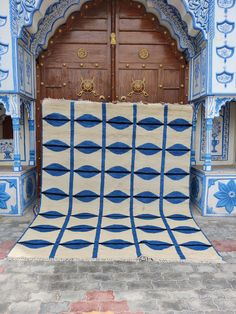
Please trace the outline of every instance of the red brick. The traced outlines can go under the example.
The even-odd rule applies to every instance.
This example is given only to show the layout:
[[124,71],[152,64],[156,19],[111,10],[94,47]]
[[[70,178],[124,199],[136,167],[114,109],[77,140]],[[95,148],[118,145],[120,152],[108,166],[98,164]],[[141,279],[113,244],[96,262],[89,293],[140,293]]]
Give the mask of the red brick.
[[111,290],[107,290],[109,291],[90,291],[86,293],[86,299],[89,300],[106,301],[110,301],[114,300],[114,298],[113,291]]
[[124,312],[116,312],[113,314],[144,314],[144,312],[133,312],[127,311],[129,312],[126,311]]
[[119,313],[120,312],[128,311],[129,309],[127,303],[127,301],[110,301],[106,302],[101,302],[101,311],[115,311]]
[[213,240],[212,243],[219,252],[232,252],[236,251],[236,240]]
[[15,242],[16,241],[7,241],[0,243],[0,248],[7,250],[9,250],[14,246]]
[[79,312],[77,311],[83,312],[87,312],[96,311],[100,310],[100,304],[99,302],[89,301],[80,301],[78,302],[72,303],[70,307],[70,312]]
[[15,242],[16,241],[7,241],[0,243],[0,259],[4,259],[12,248],[14,246]]

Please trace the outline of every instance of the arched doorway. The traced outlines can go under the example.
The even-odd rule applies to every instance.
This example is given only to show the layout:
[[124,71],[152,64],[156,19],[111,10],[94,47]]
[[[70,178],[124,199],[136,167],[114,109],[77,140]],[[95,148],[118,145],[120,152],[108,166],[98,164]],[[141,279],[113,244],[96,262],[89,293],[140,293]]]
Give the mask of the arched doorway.
[[138,2],[123,0],[95,0],[84,4],[79,12],[73,13],[64,25],[59,28],[49,42],[48,49],[41,54],[38,59],[37,72],[38,99],[37,106],[37,138],[38,164],[40,164],[41,132],[40,128],[41,110],[40,100],[46,98],[87,99],[97,101],[127,101],[135,102],[140,101],[152,103],[156,102],[183,103],[187,102],[188,68],[183,53],[178,51],[176,42],[165,27],[161,26],[156,16],[147,12],[144,6]]

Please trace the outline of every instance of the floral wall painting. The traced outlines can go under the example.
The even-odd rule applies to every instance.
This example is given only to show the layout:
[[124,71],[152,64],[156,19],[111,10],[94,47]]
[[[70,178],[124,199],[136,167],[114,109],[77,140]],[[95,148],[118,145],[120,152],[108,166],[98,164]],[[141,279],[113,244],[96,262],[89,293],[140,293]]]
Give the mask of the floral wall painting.
[[236,184],[234,180],[231,180],[226,183],[220,182],[218,184],[218,192],[214,193],[214,198],[215,196],[218,200],[216,206],[218,208],[224,208],[230,215],[236,208]]
[[7,202],[10,198],[11,197],[10,194],[9,195],[6,191],[6,183],[0,183],[0,208],[3,209],[7,209]]

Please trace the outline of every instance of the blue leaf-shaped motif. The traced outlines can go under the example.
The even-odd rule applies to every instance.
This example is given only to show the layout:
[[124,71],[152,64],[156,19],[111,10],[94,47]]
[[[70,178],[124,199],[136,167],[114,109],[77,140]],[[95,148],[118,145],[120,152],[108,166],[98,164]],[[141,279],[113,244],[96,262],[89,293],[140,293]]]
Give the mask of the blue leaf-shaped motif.
[[198,232],[200,232],[200,229],[192,228],[194,227],[184,226],[179,226],[174,228],[171,230],[175,231],[185,234],[190,234]]
[[220,73],[218,73],[216,74],[216,78],[219,83],[224,84],[225,84],[225,86],[229,83],[233,81],[234,77],[234,73],[232,72],[224,71]]
[[178,132],[182,132],[189,128],[190,126],[191,128],[191,124],[187,121],[183,119],[179,118],[180,119],[176,119],[168,123],[168,126]]
[[61,190],[57,188],[52,188],[42,192],[42,194],[43,194],[47,197],[52,200],[59,201],[57,200],[61,200],[69,196],[67,195],[69,194],[67,194]]
[[188,173],[183,170],[179,168],[174,168],[170,170],[164,174],[171,179],[176,181],[179,180],[180,180],[189,175]]
[[140,169],[136,171],[135,172],[136,175],[141,178],[145,180],[151,180],[158,176],[159,175],[161,174],[154,169],[149,167],[145,167],[145,168]]
[[163,123],[157,119],[152,117],[148,117],[148,118],[143,119],[137,123],[137,125],[147,130],[148,131],[152,131],[158,128],[163,125]]
[[27,241],[17,242],[20,244],[31,249],[37,249],[50,246],[54,245],[50,242],[45,240],[31,240]]
[[190,151],[191,150],[187,147],[181,144],[174,144],[174,145],[168,148],[167,149],[167,150],[171,155],[176,156],[182,156]]
[[98,118],[90,114],[85,114],[75,120],[77,122],[82,126],[86,128],[91,128],[101,123],[101,120]]
[[148,225],[144,225],[146,226],[141,226],[135,227],[138,229],[144,231],[142,232],[151,233],[159,233],[166,230],[166,229],[156,226]]
[[140,244],[144,244],[150,248],[154,250],[163,250],[168,248],[174,245],[172,244],[160,241],[151,241],[143,240],[145,241],[140,241]]
[[197,241],[191,241],[181,244],[181,246],[197,251],[202,251],[206,250],[210,247],[212,246],[208,244],[207,244]]
[[55,211],[46,211],[48,212],[40,213],[38,214],[48,219],[55,219],[60,218],[65,216],[65,215],[59,212]]
[[7,53],[9,49],[9,44],[0,43],[0,56],[3,55]]
[[125,241],[121,239],[113,239],[115,240],[105,241],[107,242],[102,242],[101,245],[114,249],[123,249],[128,247],[134,245],[133,243],[126,241]]
[[172,220],[179,221],[189,220],[193,218],[183,215],[179,214],[175,214],[173,215],[172,215],[166,217]]
[[68,172],[70,172],[68,171],[70,170],[65,167],[57,163],[52,163],[54,164],[51,164],[43,168],[43,170],[47,172],[49,174],[53,176],[61,176]]
[[131,121],[126,118],[125,118],[121,116],[116,116],[118,117],[115,117],[111,119],[106,123],[108,123],[113,127],[117,129],[122,130],[128,128],[132,123]]
[[116,179],[119,179],[124,177],[128,175],[129,173],[130,175],[130,171],[129,171],[125,168],[120,166],[117,166],[113,167],[107,170],[106,173],[110,175],[112,177]]
[[97,228],[94,227],[89,225],[75,225],[77,226],[68,227],[67,229],[74,232],[88,232],[93,230]]
[[89,219],[97,217],[97,215],[89,213],[78,213],[80,214],[71,215],[74,217],[80,219]]
[[8,77],[9,73],[8,69],[7,71],[3,70],[0,69],[0,87],[1,85],[1,81],[6,80]]
[[117,233],[126,231],[130,229],[130,227],[124,225],[114,224],[112,225],[111,225],[101,228],[103,229],[110,232]]
[[65,150],[69,148],[69,147],[70,146],[65,143],[59,140],[51,140],[43,144],[43,146],[55,152],[60,152]]
[[185,200],[189,198],[189,197],[180,192],[176,191],[172,192],[166,195],[164,198],[165,199],[169,202],[173,204],[178,204],[185,201]]
[[141,214],[134,217],[136,218],[146,220],[151,220],[160,218],[160,216],[158,216],[151,214]]
[[69,119],[69,118],[59,113],[52,113],[48,115],[43,118],[43,120],[44,120],[51,125],[55,127],[59,127],[67,123],[68,123]]
[[85,178],[91,178],[99,174],[101,171],[94,167],[89,165],[86,165],[81,167],[74,171],[77,173],[82,177]]
[[7,16],[0,16],[0,27],[4,26],[6,24],[7,20]]
[[76,149],[81,152],[86,154],[90,154],[95,152],[101,149],[101,146],[91,141],[84,141],[79,144],[75,146]]
[[140,193],[134,196],[134,198],[143,203],[148,204],[154,201],[159,198],[158,196],[151,192],[147,191]]
[[154,144],[150,143],[146,143],[146,144],[141,145],[138,147],[137,148],[138,151],[143,154],[149,156],[149,155],[153,155],[161,151],[161,148]]
[[88,241],[77,239],[78,240],[74,240],[66,242],[59,244],[62,246],[70,249],[77,250],[85,248],[91,245],[92,245],[92,243]]
[[30,228],[39,232],[51,232],[55,231],[60,230],[60,228],[56,226],[52,225],[38,225],[34,226],[31,226]]
[[129,216],[121,214],[110,214],[105,216],[106,218],[115,219],[115,220],[118,219],[124,219],[129,217]]
[[98,195],[94,192],[89,190],[85,190],[80,192],[75,195],[75,198],[81,201],[86,203],[89,202],[93,201],[99,197],[99,195]]
[[125,193],[119,190],[116,190],[112,192],[105,196],[108,200],[114,203],[120,203],[124,201],[125,200],[130,197],[131,196],[129,196]]
[[108,150],[115,154],[120,155],[124,154],[131,150],[131,147],[128,145],[124,143],[120,142],[115,142],[117,143],[112,144],[107,147]]
[[229,34],[230,33],[234,30],[235,26],[235,23],[234,22],[230,22],[227,20],[222,21],[224,22],[218,22],[216,23],[217,27],[217,30],[225,35]]

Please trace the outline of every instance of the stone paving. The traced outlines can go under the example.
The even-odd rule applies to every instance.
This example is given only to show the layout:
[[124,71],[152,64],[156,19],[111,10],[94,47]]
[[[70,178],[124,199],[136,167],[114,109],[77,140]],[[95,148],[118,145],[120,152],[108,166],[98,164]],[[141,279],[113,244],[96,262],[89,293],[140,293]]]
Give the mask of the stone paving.
[[75,262],[9,261],[4,258],[17,239],[27,227],[33,216],[30,210],[25,216],[16,218],[0,217],[0,314],[50,314],[54,313],[67,314],[82,314],[86,313],[95,314],[120,314],[193,313],[211,313],[215,314],[222,313],[236,313],[236,218],[204,218],[195,212],[195,217],[202,229],[222,254],[226,262],[221,264],[158,263],[152,262],[141,262],[137,263],[125,262]]

